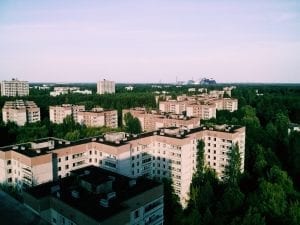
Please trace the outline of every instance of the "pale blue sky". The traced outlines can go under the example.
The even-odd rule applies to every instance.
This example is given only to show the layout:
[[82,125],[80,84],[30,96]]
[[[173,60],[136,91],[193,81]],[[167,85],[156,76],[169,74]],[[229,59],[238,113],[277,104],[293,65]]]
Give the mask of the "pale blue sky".
[[212,77],[221,82],[300,82],[300,0],[254,0],[250,1],[236,0],[138,0],[134,1],[120,0],[77,1],[73,0],[66,1],[14,0],[0,0],[0,80],[16,77],[33,82],[37,81],[64,82],[95,82],[102,78],[110,79],[119,82],[175,82],[177,76],[179,80],[197,79],[203,77]]

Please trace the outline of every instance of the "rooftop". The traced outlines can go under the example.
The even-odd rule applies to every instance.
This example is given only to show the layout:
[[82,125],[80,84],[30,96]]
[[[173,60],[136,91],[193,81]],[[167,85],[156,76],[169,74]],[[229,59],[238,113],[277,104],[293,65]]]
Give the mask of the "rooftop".
[[45,138],[36,140],[36,141],[13,145],[0,147],[0,151],[8,151],[13,150],[20,153],[30,157],[33,157],[45,154],[48,154],[55,150],[62,148],[84,144],[92,142],[103,143],[103,144],[117,147],[123,145],[128,144],[129,141],[143,138],[157,135],[180,139],[186,138],[190,134],[206,130],[216,131],[229,133],[233,133],[243,126],[223,125],[215,125],[213,126],[202,126],[195,128],[190,129],[184,128],[165,127],[158,130],[139,134],[127,134],[123,132],[108,133],[104,135],[93,137],[86,138],[75,141],[69,141],[52,137]]
[[128,207],[124,201],[129,199],[153,188],[161,185],[160,183],[143,178],[139,178],[135,180],[122,175],[93,166],[89,166],[78,170],[72,171],[71,176],[67,177],[55,182],[46,183],[32,188],[27,191],[29,194],[38,199],[45,197],[50,197],[55,198],[61,201],[91,217],[99,221],[106,219]]

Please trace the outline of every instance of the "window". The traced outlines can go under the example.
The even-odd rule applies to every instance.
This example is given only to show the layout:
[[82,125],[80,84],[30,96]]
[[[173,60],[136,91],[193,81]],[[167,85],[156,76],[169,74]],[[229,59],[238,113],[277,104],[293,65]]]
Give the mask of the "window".
[[214,155],[214,160],[216,160],[216,157]]
[[134,213],[134,217],[136,220],[139,216],[139,211],[137,209]]
[[68,160],[68,156],[66,156],[65,158],[66,162]]
[[11,165],[11,160],[8,160],[7,163],[7,165]]
[[106,166],[114,168],[116,168],[116,164],[111,162],[105,161],[104,165],[105,163],[105,167]]
[[92,155],[92,151],[89,151],[89,154]]
[[12,173],[12,169],[8,169],[7,171],[8,173]]
[[65,165],[65,169],[69,169],[69,165]]
[[61,158],[60,159],[59,157],[58,162],[61,162]]
[[58,167],[58,171],[61,171],[61,167]]

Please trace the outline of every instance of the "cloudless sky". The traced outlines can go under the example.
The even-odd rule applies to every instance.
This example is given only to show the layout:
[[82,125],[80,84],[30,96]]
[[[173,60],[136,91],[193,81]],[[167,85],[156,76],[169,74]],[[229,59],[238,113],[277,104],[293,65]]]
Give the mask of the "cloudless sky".
[[253,0],[249,1],[237,0],[109,0],[50,0],[0,0],[0,80],[9,80],[13,77],[32,82],[94,82],[104,78],[121,82],[174,82],[180,80],[198,79],[204,77],[213,78],[220,82],[300,82],[300,0]]

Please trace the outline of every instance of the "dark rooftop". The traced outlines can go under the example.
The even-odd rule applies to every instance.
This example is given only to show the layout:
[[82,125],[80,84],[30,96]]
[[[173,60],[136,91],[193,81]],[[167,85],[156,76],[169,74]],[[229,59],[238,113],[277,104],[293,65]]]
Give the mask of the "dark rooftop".
[[[38,199],[49,196],[58,199],[68,205],[99,221],[101,221],[127,208],[126,204],[124,204],[124,201],[162,184],[155,181],[143,178],[139,178],[135,180],[125,176],[94,166],[89,166],[87,167],[72,171],[71,176],[64,178],[60,180],[39,185],[28,190],[28,193]],[[83,185],[81,181],[89,182],[92,186],[92,190],[96,190],[97,186],[102,184],[109,180],[112,181],[112,188],[109,193],[115,192],[116,196],[109,201],[109,207],[102,206],[99,200],[105,198],[110,194],[101,192],[102,193],[92,192]],[[74,198],[73,192],[77,193]]]

